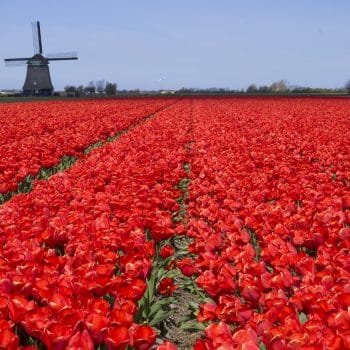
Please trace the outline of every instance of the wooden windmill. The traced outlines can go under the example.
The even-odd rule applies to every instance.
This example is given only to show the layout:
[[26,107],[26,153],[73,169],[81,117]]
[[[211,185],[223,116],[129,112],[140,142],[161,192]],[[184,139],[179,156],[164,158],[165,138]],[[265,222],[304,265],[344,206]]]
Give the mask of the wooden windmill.
[[53,87],[50,76],[49,65],[50,61],[74,60],[78,59],[76,52],[69,52],[57,54],[43,54],[40,26],[40,22],[38,21],[32,23],[33,36],[34,54],[32,57],[15,58],[9,58],[5,59],[5,66],[12,66],[27,65],[27,72],[25,81],[23,87],[23,95],[28,96],[38,95],[43,96],[49,96],[53,94]]

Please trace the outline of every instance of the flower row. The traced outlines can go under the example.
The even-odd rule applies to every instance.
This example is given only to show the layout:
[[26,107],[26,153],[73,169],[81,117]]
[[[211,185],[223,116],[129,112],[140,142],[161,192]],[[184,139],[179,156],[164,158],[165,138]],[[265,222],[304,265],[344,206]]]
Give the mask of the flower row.
[[115,99],[113,100],[89,100],[62,102],[13,103],[0,105],[0,133],[2,141],[0,147],[0,194],[16,190],[19,183],[24,180],[26,176],[31,175],[35,176],[41,168],[50,168],[58,164],[64,155],[81,157],[85,149],[90,145],[108,138],[138,122],[145,117],[174,102],[169,99]]
[[[155,244],[183,231],[183,226],[173,224],[172,213],[180,208],[175,199],[181,194],[174,186],[184,177],[183,163],[186,157],[185,148],[189,135],[188,119],[191,104],[188,100],[171,106],[115,141],[90,153],[88,157],[79,161],[66,172],[56,174],[47,181],[37,181],[34,190],[28,194],[15,196],[0,208],[0,349],[15,349],[18,345],[43,344],[49,349],[92,349],[97,345],[106,345],[108,349],[125,349],[132,344],[136,349],[145,350],[152,346],[156,337],[155,331],[147,325],[139,325],[134,322],[138,302],[145,292],[155,253]],[[169,285],[160,285],[166,294]]]
[[197,320],[210,323],[205,332],[206,337],[196,343],[195,349],[274,349],[350,349],[350,142],[350,130],[343,127],[349,123],[347,111],[350,106],[350,101],[339,99],[307,99],[269,98],[265,99],[238,99],[215,101],[205,99],[195,104],[193,111],[194,124],[193,133],[195,142],[192,147],[190,196],[188,206],[190,218],[188,236],[194,239],[188,250],[196,258],[183,260],[178,264],[185,274],[196,276],[196,282],[212,300],[201,305]]

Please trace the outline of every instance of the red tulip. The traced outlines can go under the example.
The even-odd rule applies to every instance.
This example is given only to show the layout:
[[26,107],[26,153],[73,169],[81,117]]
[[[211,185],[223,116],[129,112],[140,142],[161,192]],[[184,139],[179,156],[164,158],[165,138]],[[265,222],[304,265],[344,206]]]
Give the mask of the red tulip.
[[194,350],[213,350],[214,348],[214,347],[210,341],[206,340],[205,340],[200,339],[196,341],[194,345]]
[[194,264],[191,259],[187,258],[183,258],[183,259],[177,262],[177,265],[181,271],[184,276],[190,277],[196,273],[196,268]]
[[134,279],[131,284],[120,288],[119,292],[123,297],[136,301],[140,299],[143,295],[147,287],[146,282],[140,279]]
[[138,326],[134,331],[133,336],[133,340],[134,346],[136,350],[146,350],[150,349],[155,342],[156,338],[156,332],[150,327],[146,325],[144,326]]
[[177,346],[168,341],[165,341],[165,342],[159,345],[156,350],[178,350]]
[[164,245],[161,249],[159,253],[162,258],[165,259],[173,255],[174,253],[174,248],[169,245]]
[[197,284],[207,292],[209,296],[213,297],[219,293],[219,290],[217,286],[217,279],[213,272],[209,271],[211,270],[206,270],[204,273],[197,277],[196,282]]
[[59,324],[55,322],[51,322],[45,330],[45,332],[43,338],[44,343],[48,346],[49,349],[61,350],[65,349],[67,345],[69,340],[73,333],[73,329],[71,327],[64,325]]
[[111,324],[116,325],[120,325],[129,326],[132,324],[133,320],[133,314],[130,313],[122,309],[113,309],[111,313]]
[[95,344],[100,344],[104,342],[105,336],[107,332],[107,328],[109,321],[108,317],[105,316],[100,313],[90,313],[85,317],[85,322],[87,329],[92,337]]
[[199,312],[197,316],[198,321],[201,322],[205,322],[211,320],[215,320],[216,318],[216,313],[217,305],[215,304],[210,303],[207,303],[199,305]]
[[173,294],[173,293],[178,287],[179,286],[175,285],[173,279],[169,278],[163,278],[160,282],[158,288],[158,292],[163,295],[168,297]]
[[84,330],[76,333],[70,338],[67,347],[67,349],[76,350],[84,349],[89,350],[93,350],[94,348],[94,344],[92,339],[89,334],[86,330]]
[[231,331],[230,327],[225,323],[223,322],[219,322],[221,323],[213,323],[208,326],[205,331],[206,336],[211,339],[215,339],[218,337],[226,338],[226,339],[230,338],[231,339],[232,338]]
[[18,343],[19,345],[19,340],[17,336],[15,335],[11,329],[11,325],[8,321],[4,320],[0,320],[0,349],[7,350],[17,349]]
[[122,326],[116,326],[109,329],[109,330],[106,337],[105,342],[108,350],[125,350],[127,349],[130,342],[130,339],[128,327]]

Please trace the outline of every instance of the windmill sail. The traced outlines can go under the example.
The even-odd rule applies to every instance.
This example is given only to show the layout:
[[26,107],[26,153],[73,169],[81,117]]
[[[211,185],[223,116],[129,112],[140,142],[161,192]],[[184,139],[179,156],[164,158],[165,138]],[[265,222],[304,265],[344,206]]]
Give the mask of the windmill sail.
[[26,65],[28,61],[31,58],[13,58],[9,59],[5,59],[5,65],[6,67],[21,66]]
[[38,21],[32,23],[32,30],[33,40],[34,54],[42,54],[43,51],[42,48],[41,34],[40,27],[40,22]]
[[69,52],[53,53],[49,53],[45,55],[46,58],[51,61],[56,60],[76,60],[78,59],[77,52],[73,51]]

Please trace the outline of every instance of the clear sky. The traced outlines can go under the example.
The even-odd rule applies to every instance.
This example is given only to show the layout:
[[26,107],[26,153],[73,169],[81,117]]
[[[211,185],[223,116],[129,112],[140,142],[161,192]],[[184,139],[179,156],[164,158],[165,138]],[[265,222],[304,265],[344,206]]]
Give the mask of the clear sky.
[[54,62],[50,65],[51,75],[56,91],[68,84],[84,85],[93,80],[103,79],[118,83],[118,89],[177,89],[183,87],[195,87],[199,88],[218,87],[239,89],[246,88],[249,84],[268,85],[277,80],[284,79],[293,85],[320,87],[342,87],[350,77],[350,1],[346,0],[215,0],[123,0],[28,0],[0,0],[0,89],[23,87],[26,67],[4,67],[3,58],[24,57],[33,54],[31,26],[32,20],[40,20],[44,52],[78,51],[79,61]]

